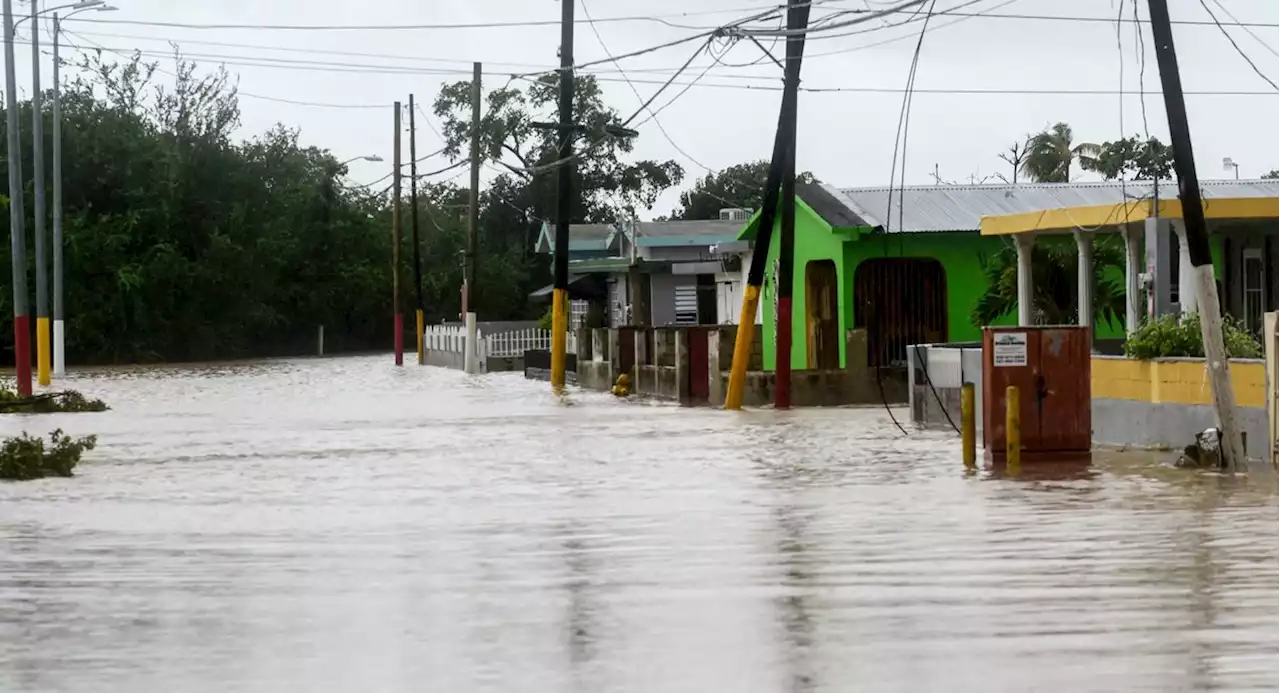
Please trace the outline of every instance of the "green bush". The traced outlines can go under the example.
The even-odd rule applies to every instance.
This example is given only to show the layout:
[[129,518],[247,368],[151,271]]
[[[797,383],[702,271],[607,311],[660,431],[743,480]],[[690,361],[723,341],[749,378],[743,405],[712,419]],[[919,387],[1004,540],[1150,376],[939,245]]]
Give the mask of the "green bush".
[[102,400],[88,398],[78,391],[72,390],[34,395],[30,397],[21,397],[13,390],[0,388],[0,413],[43,413],[66,412],[100,412],[110,409]]
[[30,480],[50,476],[69,477],[85,451],[93,450],[96,445],[96,435],[74,439],[66,435],[59,429],[49,435],[50,446],[46,447],[44,440],[24,433],[20,437],[6,439],[0,447],[0,480]]
[[544,314],[538,321],[538,328],[545,330],[551,330],[553,325],[553,310],[549,307]]
[[[1202,333],[1198,314],[1192,313],[1185,315],[1165,315],[1153,321],[1146,322],[1125,341],[1124,348],[1125,355],[1132,358],[1145,360],[1168,357],[1204,357]],[[1233,358],[1262,358],[1262,346],[1254,336],[1229,318],[1224,318],[1223,325],[1224,342],[1229,356]]]

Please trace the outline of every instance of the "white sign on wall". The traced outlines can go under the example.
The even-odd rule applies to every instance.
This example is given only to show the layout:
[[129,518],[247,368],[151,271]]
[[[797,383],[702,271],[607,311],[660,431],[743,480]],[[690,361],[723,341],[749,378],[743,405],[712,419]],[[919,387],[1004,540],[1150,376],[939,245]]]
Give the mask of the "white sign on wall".
[[993,337],[993,365],[997,367],[1027,366],[1027,333],[1020,332],[1018,333],[996,333]]

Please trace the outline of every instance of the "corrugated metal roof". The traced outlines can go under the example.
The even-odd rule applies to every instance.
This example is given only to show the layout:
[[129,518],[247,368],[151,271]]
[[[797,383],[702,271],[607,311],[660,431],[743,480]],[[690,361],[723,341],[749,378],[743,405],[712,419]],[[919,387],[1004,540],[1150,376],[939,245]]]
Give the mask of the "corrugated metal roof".
[[735,239],[740,229],[745,225],[746,221],[706,220],[693,220],[689,221],[639,222],[635,224],[638,238],[643,240],[661,244],[657,239],[671,239],[717,237]]
[[[838,189],[839,198],[870,224],[884,227],[889,233],[908,232],[978,231],[983,216],[1014,214],[1079,206],[1117,204],[1123,201],[1149,198],[1152,188],[1151,181],[1099,182],[911,186],[893,190],[893,206],[890,210],[888,187]],[[1275,197],[1280,193],[1280,182],[1274,179],[1261,180],[1209,180],[1200,182],[1203,197],[1207,200],[1219,198]],[[1165,181],[1160,183],[1160,198],[1175,199],[1178,193],[1176,181]],[[898,228],[900,213],[903,227]]]

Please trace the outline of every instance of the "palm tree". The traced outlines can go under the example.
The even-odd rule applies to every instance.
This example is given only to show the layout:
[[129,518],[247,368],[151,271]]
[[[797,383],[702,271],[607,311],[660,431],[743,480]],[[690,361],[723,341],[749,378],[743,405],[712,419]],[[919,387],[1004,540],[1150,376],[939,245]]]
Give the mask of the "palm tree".
[[[1045,240],[1032,247],[1032,279],[1034,296],[1033,323],[1043,325],[1068,325],[1077,323],[1077,251],[1074,243]],[[1120,279],[1124,273],[1124,247],[1117,236],[1095,236],[1093,240],[1094,302],[1095,321],[1121,323],[1126,310],[1124,289]],[[975,306],[971,316],[973,324],[979,327],[992,324],[1001,317],[1014,313],[1017,307],[1017,259],[1015,247],[1010,242],[991,257],[980,258],[988,289]]]
[[1022,171],[1033,180],[1041,182],[1066,182],[1070,180],[1071,167],[1073,160],[1078,160],[1083,170],[1092,170],[1096,165],[1096,158],[1101,149],[1099,145],[1090,143],[1073,144],[1072,128],[1067,124],[1061,122],[1030,138],[1028,152],[1022,164]]

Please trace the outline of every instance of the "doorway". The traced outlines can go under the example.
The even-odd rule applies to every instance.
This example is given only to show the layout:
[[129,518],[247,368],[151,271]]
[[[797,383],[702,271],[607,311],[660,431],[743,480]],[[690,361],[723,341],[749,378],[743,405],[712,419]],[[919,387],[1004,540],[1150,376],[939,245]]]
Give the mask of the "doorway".
[[835,263],[831,260],[815,260],[808,263],[805,268],[806,314],[808,357],[808,369],[830,370],[839,368],[839,346],[840,342],[838,308],[838,277]]
[[854,280],[854,327],[867,330],[869,365],[873,367],[905,365],[908,345],[946,342],[948,331],[945,269],[937,260],[928,258],[876,258],[863,261],[856,269]]

